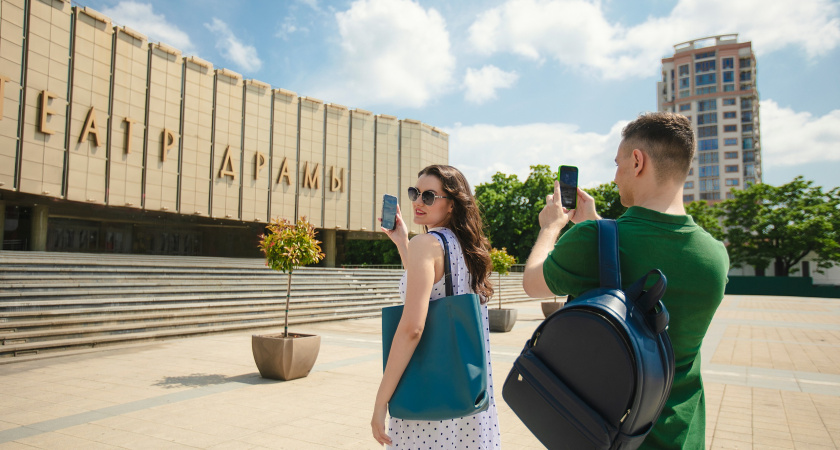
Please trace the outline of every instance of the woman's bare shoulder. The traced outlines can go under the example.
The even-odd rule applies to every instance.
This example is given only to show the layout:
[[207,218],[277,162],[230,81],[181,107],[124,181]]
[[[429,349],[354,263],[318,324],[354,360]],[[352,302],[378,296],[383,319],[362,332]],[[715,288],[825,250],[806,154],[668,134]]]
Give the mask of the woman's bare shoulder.
[[422,254],[428,254],[433,255],[442,251],[442,246],[436,237],[429,233],[425,233],[423,234],[419,234],[410,239],[408,246],[410,252],[416,252]]

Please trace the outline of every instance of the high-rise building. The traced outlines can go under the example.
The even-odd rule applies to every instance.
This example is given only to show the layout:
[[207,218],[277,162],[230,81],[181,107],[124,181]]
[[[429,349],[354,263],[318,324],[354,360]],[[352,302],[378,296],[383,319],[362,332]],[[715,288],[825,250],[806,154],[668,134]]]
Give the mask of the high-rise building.
[[697,138],[697,150],[690,173],[685,183],[684,201],[705,200],[713,203],[733,196],[731,190],[742,188],[748,183],[760,183],[762,179],[760,150],[759,101],[756,85],[756,60],[750,42],[738,43],[737,33],[703,38],[674,45],[674,56],[662,59],[662,80],[657,83],[658,110],[681,113],[690,119]]

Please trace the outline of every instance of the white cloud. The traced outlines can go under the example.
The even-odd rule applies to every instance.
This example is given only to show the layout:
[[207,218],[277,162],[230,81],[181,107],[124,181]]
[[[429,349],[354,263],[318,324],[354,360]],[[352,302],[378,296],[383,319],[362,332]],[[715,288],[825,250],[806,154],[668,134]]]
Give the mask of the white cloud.
[[476,70],[468,68],[464,79],[465,95],[466,100],[473,103],[480,104],[497,98],[496,90],[504,88],[510,88],[518,80],[519,76],[515,71],[511,72],[506,72],[493,65],[485,65],[480,69]]
[[112,7],[103,9],[102,13],[111,18],[116,24],[130,27],[148,36],[151,42],[162,42],[180,50],[184,53],[189,54],[195,53],[195,49],[187,33],[181,30],[176,26],[168,22],[163,14],[155,14],[151,4],[128,1],[123,1]]
[[825,54],[840,44],[840,4],[827,0],[738,0],[681,0],[667,17],[651,17],[641,24],[629,27],[620,23],[611,23],[606,19],[600,0],[507,0],[504,4],[481,14],[469,29],[469,40],[474,48],[485,54],[500,52],[513,53],[538,62],[551,57],[566,66],[598,73],[606,79],[654,75],[662,57],[672,53],[675,44],[707,36],[738,32],[740,41],[752,41],[756,52],[768,52],[792,45],[800,46],[811,58]]
[[840,109],[836,109],[821,117],[814,117],[810,112],[797,112],[790,108],[782,107],[772,100],[762,100],[760,105],[762,165],[766,171],[769,167],[792,166],[816,162],[840,161]]
[[621,131],[627,122],[622,121],[613,125],[606,134],[583,132],[576,125],[560,123],[539,123],[515,126],[497,126],[484,124],[467,126],[458,125],[446,131],[450,134],[449,147],[451,164],[463,171],[472,186],[490,181],[493,174],[500,172],[517,175],[522,181],[528,176],[532,165],[542,164],[549,165],[554,170],[562,164],[578,166],[580,173],[580,183],[582,187],[593,187],[612,180],[614,176],[614,156],[621,138]]
[[322,81],[319,95],[329,98],[343,99],[352,103],[383,104],[410,107],[421,107],[452,86],[455,60],[451,53],[449,36],[444,18],[434,9],[425,9],[412,0],[356,0],[347,11],[335,13],[341,40],[342,62],[337,74],[330,74],[329,80]]
[[246,72],[256,72],[261,68],[262,63],[254,46],[245,45],[234,35],[225,22],[217,18],[212,18],[212,24],[205,24],[205,27],[217,35],[216,47],[222,56],[232,62],[240,69]]
[[309,28],[297,25],[295,15],[288,15],[284,20],[275,34],[275,36],[287,41],[293,34],[298,33],[309,33]]

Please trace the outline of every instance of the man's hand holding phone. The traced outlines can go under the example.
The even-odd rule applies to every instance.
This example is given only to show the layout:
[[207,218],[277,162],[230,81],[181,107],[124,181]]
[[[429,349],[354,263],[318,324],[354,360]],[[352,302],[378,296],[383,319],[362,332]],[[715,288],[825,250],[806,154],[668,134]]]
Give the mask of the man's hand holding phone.
[[554,193],[546,197],[546,204],[539,215],[539,223],[542,230],[551,231],[556,231],[558,235],[560,231],[574,216],[575,210],[567,210],[563,205],[560,185],[560,181],[554,181]]
[[571,217],[572,222],[576,224],[589,220],[599,220],[602,218],[597,213],[594,198],[587,193],[582,189],[578,187],[577,190],[577,207],[574,213]]

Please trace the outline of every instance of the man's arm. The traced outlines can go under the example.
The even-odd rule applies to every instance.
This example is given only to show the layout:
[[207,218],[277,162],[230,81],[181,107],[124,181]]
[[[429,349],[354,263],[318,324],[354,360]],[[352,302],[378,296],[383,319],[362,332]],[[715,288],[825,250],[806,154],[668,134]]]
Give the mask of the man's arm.
[[563,227],[575,216],[575,210],[567,211],[562,206],[559,182],[555,181],[553,195],[548,195],[546,199],[546,205],[539,214],[540,232],[525,266],[523,281],[523,287],[527,295],[534,298],[541,298],[550,297],[554,295],[548,287],[543,274],[543,265],[550,252],[553,248]]

